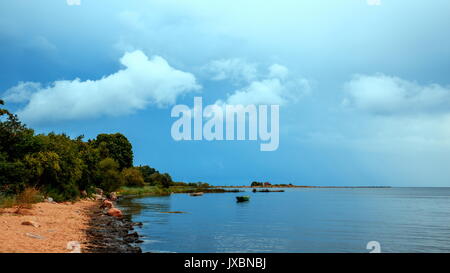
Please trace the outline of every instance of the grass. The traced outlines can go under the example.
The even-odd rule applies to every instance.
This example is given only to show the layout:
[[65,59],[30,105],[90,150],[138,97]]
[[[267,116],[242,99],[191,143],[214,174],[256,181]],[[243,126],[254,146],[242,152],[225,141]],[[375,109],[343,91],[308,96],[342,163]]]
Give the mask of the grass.
[[143,187],[123,187],[118,191],[119,195],[169,195],[170,193],[169,189],[167,189],[155,186],[145,186]]
[[213,193],[238,192],[240,190],[228,190],[217,188],[202,188],[196,187],[176,186],[172,186],[168,188],[163,188],[156,186],[145,186],[143,187],[122,187],[119,191],[119,195],[153,195],[158,196],[169,195],[172,193],[192,193],[196,192]]
[[15,195],[10,195],[6,196],[4,195],[0,195],[0,208],[6,208],[17,207],[18,210],[23,209],[31,209],[33,204],[36,203],[40,202],[43,200],[43,196],[41,194],[37,189],[33,188],[26,188],[24,191],[19,194]]
[[13,207],[16,203],[16,196],[10,196],[0,195],[0,209],[3,208],[8,208]]

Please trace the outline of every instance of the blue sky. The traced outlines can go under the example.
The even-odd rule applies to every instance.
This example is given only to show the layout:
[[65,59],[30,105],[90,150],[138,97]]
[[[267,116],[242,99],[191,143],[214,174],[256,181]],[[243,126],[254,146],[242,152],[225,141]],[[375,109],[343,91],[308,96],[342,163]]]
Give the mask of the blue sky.
[[[450,186],[450,35],[450,2],[446,0],[421,1],[381,0],[379,5],[369,5],[367,0],[261,1],[248,0],[233,4],[229,1],[119,0],[100,1],[82,0],[80,6],[70,6],[63,0],[1,0],[0,8],[0,97],[28,124],[39,132],[65,132],[73,136],[84,134],[88,139],[104,132],[123,132],[134,145],[135,164],[148,164],[172,175],[176,180],[209,182],[213,184],[247,184],[254,180],[311,185]],[[194,96],[202,96],[205,105],[217,102],[280,103],[280,146],[276,152],[261,152],[257,141],[174,141],[169,132],[174,119],[169,115],[173,105],[182,103],[192,106]]]

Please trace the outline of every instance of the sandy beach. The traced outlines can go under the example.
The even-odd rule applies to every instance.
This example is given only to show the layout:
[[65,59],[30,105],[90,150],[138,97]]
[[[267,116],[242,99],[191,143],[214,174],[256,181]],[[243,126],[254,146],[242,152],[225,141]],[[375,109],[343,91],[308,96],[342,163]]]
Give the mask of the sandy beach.
[[[72,251],[67,248],[67,243],[71,241],[76,241],[80,243],[82,249],[88,242],[88,237],[85,231],[88,229],[91,216],[98,206],[98,201],[90,201],[85,200],[74,203],[42,203],[34,204],[32,209],[23,209],[18,215],[15,208],[0,209],[0,225],[1,229],[0,236],[0,252],[5,253],[17,253],[21,252],[30,253],[66,253]],[[22,224],[30,221],[38,226]]]

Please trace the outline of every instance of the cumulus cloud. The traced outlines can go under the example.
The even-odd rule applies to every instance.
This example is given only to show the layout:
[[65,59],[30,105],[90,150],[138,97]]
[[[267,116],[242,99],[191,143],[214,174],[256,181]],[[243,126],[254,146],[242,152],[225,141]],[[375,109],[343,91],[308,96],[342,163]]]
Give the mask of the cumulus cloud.
[[274,64],[269,67],[269,72],[267,76],[262,79],[253,81],[243,88],[237,90],[226,98],[226,103],[231,104],[241,104],[245,105],[252,104],[275,104],[282,105],[288,102],[295,102],[304,95],[310,92],[310,84],[308,80],[297,77],[289,77],[289,71],[287,67],[278,64]]
[[283,85],[279,79],[273,78],[275,79],[268,79],[260,81],[254,81],[248,86],[242,89],[237,91],[228,97],[227,102],[229,104],[241,104],[245,105],[252,104],[284,104],[286,100],[284,99],[283,94],[285,91]]
[[277,78],[284,79],[288,76],[289,70],[284,66],[278,64],[274,64],[269,67],[269,77],[273,78]]
[[249,63],[241,59],[235,58],[230,59],[224,59],[216,60],[212,61],[204,67],[204,70],[210,75],[212,80],[220,81],[221,80],[229,80],[235,83],[248,82],[256,79],[258,74],[257,69],[257,65],[253,63]]
[[150,59],[142,51],[133,51],[125,54],[119,61],[125,67],[113,74],[104,77],[98,80],[91,80],[81,81],[80,79],[56,81],[45,87],[38,83],[29,82],[21,83],[5,92],[5,101],[20,102],[27,101],[28,103],[17,114],[27,123],[34,122],[79,119],[101,116],[117,116],[132,113],[137,110],[143,109],[150,104],[154,104],[158,106],[163,106],[175,103],[177,97],[188,92],[200,89],[195,78],[192,74],[178,70],[172,67],[161,57],[155,56]]
[[396,77],[388,76],[381,74],[375,75],[357,75],[350,81],[345,84],[346,97],[343,101],[344,105],[374,114],[386,115],[401,114],[435,113],[450,112],[450,87],[445,87],[437,84],[423,85]]
[[241,59],[235,58],[230,59],[225,59],[215,60],[203,67],[206,72],[210,74],[213,80],[227,80],[240,87],[227,96],[226,100],[218,100],[215,104],[220,105],[225,103],[235,105],[240,104],[244,105],[255,104],[273,104],[282,105],[288,102],[295,102],[304,95],[310,92],[310,84],[308,80],[291,75],[288,68],[279,64],[273,64],[268,67],[266,72],[260,71],[259,67],[254,63],[249,63]]
[[3,100],[7,102],[15,103],[19,103],[28,102],[33,93],[34,93],[42,88],[42,86],[40,83],[32,82],[19,82],[19,84],[5,91],[2,97]]

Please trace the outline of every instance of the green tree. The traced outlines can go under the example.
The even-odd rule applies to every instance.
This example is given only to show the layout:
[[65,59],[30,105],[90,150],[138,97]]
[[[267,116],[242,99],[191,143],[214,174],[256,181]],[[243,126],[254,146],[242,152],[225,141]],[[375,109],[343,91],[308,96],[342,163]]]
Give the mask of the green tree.
[[25,166],[22,161],[18,160],[13,162],[8,161],[6,153],[0,153],[0,193],[7,194],[7,195],[12,194],[16,194],[24,190],[29,180],[30,172]]
[[[34,137],[34,130],[28,128],[23,124],[18,119],[17,115],[12,114],[6,109],[0,108],[0,152],[5,153],[8,160],[12,161],[16,160],[21,159],[28,153],[38,151],[40,147],[37,141]],[[3,101],[0,99],[0,105],[3,105]],[[6,119],[4,118],[6,115]]]
[[80,183],[82,183],[82,176],[84,163],[80,156],[77,142],[64,134],[57,134],[51,133],[47,135],[42,134],[35,137],[40,144],[40,151],[26,155],[24,160],[27,167],[32,173],[29,185],[38,187],[56,200],[73,200],[79,197],[80,193]]
[[[0,99],[0,194],[19,194],[28,187],[36,188],[58,201],[73,200],[79,198],[81,190],[89,191],[96,187],[100,187],[107,192],[111,192],[120,188],[123,184],[140,186],[144,185],[145,179],[151,180],[152,175],[159,172],[148,166],[132,168],[133,156],[131,144],[125,136],[119,133],[113,134],[99,134],[96,139],[85,142],[82,136],[72,139],[66,135],[53,133],[36,135],[33,130],[28,128],[19,121],[18,117],[2,107],[4,103]],[[168,173],[157,177],[158,185],[168,186],[173,183]]]
[[155,173],[159,173],[156,169],[149,167],[151,166],[145,165],[144,166],[140,166],[136,167],[141,173],[145,182],[150,183],[152,182],[151,175]]
[[167,173],[162,174],[158,173],[155,173],[151,175],[151,178],[152,184],[163,187],[164,188],[169,188],[172,184],[173,186],[173,181],[170,175]]
[[80,190],[85,190],[89,192],[93,192],[94,187],[100,187],[100,181],[98,175],[98,171],[99,163],[101,159],[100,155],[99,150],[95,148],[89,143],[82,141],[83,136],[79,136],[76,140],[77,147],[80,158],[82,161],[81,169],[82,173],[79,185]]
[[[16,194],[24,189],[29,180],[29,171],[24,165],[23,160],[24,156],[29,153],[38,151],[40,148],[34,136],[34,131],[28,128],[18,120],[17,116],[11,113],[6,108],[0,108],[0,191],[4,194]],[[4,105],[4,101],[0,100],[0,105]]]
[[119,170],[119,165],[114,159],[110,158],[105,158],[99,162],[98,167],[98,178],[100,182],[100,186],[104,191],[109,192],[113,192],[119,189],[124,183],[123,178]]
[[102,159],[109,157],[115,160],[119,165],[119,170],[132,167],[133,163],[133,157],[132,146],[128,139],[124,135],[119,133],[113,134],[99,134],[96,139],[92,141],[93,146],[99,149],[99,152]]
[[132,167],[134,168],[127,168],[122,171],[122,175],[124,179],[124,184],[127,186],[136,187],[140,187],[144,186],[144,179],[141,172],[136,168]]

